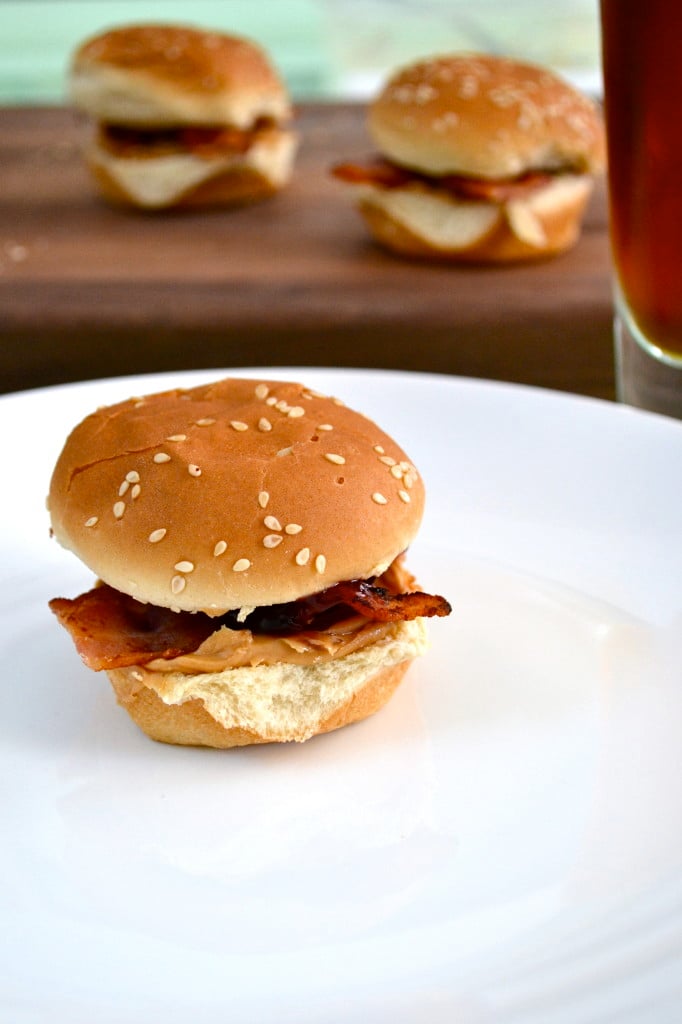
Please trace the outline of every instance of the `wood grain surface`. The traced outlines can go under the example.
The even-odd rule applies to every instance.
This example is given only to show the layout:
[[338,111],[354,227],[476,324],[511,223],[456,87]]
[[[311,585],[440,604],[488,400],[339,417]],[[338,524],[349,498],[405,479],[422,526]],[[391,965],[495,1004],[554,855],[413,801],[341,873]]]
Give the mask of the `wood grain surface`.
[[384,252],[370,241],[345,189],[327,173],[335,161],[370,154],[362,107],[349,104],[310,104],[299,107],[296,125],[302,141],[294,181],[284,193],[264,203],[234,210],[144,214],[108,208],[93,192],[78,149],[82,127],[71,111],[60,108],[0,108],[0,391],[120,374],[202,367],[303,365],[399,368],[504,380],[613,398],[610,269],[604,184],[598,183],[578,246],[568,254],[536,264],[498,268],[447,266],[409,262]]

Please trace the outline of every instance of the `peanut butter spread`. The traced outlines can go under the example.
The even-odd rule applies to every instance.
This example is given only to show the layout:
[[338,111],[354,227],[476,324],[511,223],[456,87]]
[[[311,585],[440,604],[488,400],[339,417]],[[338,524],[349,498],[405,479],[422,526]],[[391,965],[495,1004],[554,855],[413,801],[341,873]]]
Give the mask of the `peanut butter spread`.
[[337,624],[332,628],[323,632],[300,633],[293,636],[280,637],[254,634],[247,629],[237,631],[223,626],[209,637],[193,652],[170,659],[156,658],[145,665],[145,671],[159,673],[178,672],[193,674],[220,672],[229,668],[254,667],[285,662],[290,664],[307,665],[345,656],[376,642],[384,636],[389,635],[394,624],[389,622],[374,622],[358,616]]

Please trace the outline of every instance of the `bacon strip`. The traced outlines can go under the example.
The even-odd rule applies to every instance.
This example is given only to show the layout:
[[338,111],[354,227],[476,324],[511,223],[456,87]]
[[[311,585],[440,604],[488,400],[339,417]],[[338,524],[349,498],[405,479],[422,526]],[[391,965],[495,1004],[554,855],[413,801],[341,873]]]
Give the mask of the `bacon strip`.
[[526,196],[531,192],[550,183],[553,176],[546,172],[530,171],[516,178],[502,179],[479,179],[456,175],[430,176],[403,168],[380,158],[364,164],[356,163],[339,164],[332,168],[332,174],[341,180],[353,184],[371,184],[391,189],[404,187],[411,183],[418,182],[447,191],[457,198],[473,201],[483,201],[500,203]]
[[235,630],[248,629],[255,633],[285,636],[324,630],[354,614],[360,614],[369,620],[385,622],[448,615],[452,609],[444,598],[419,592],[395,593],[366,581],[357,580],[340,583],[307,598],[285,604],[256,609],[242,622],[237,622],[237,611],[215,618],[202,613],[177,612],[140,602],[106,585],[100,585],[74,599],[56,598],[49,602],[50,608],[70,634],[83,661],[94,671],[144,664],[156,658],[168,659],[193,652],[215,631],[224,626]]
[[199,156],[211,156],[223,153],[238,154],[245,153],[252,145],[257,134],[257,129],[243,130],[235,128],[194,126],[162,129],[142,129],[113,125],[104,125],[100,128],[102,144],[117,156],[133,157],[137,155],[161,155],[166,152],[189,151]]
[[156,657],[171,658],[194,650],[217,628],[214,621],[204,615],[176,614],[168,609],[142,603],[106,585],[100,585],[74,599],[56,598],[49,602],[50,608],[70,634],[82,659],[88,667],[96,671],[145,663]]

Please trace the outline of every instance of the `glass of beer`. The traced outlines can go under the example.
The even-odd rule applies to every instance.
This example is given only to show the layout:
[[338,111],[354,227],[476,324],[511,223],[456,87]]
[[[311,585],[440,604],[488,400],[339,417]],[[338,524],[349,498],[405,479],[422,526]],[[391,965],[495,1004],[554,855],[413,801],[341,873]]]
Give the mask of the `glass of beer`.
[[615,273],[615,346],[617,397],[631,405],[682,418],[682,117],[680,109],[682,90],[682,0],[600,0],[604,94],[608,146],[611,241]]

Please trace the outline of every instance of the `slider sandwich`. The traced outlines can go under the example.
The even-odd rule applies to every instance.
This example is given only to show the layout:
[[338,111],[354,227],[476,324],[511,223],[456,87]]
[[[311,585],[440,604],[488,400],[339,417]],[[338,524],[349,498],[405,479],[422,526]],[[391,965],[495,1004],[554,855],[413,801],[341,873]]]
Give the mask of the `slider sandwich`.
[[107,672],[119,702],[150,737],[169,743],[222,747],[280,741],[300,741],[367,717],[387,703],[414,658],[426,650],[425,618],[450,614],[447,600],[419,591],[403,559],[422,518],[425,491],[419,474],[403,450],[373,422],[339,402],[292,383],[229,378],[218,383],[134,399],[96,411],[72,430],[53,472],[48,500],[53,536],[94,571],[97,584],[76,598],[56,598],[49,603],[88,667]]
[[292,113],[288,92],[263,50],[251,41],[229,35],[187,27],[151,24],[126,26],[104,32],[82,44],[73,56],[69,82],[71,103],[85,114],[92,129],[85,148],[85,159],[103,196],[114,203],[149,209],[206,205],[227,205],[258,200],[279,191],[290,179],[298,139],[288,126]]
[[450,55],[419,61],[394,74],[369,108],[368,129],[378,153],[368,162],[338,164],[332,172],[353,189],[358,208],[375,240],[389,249],[406,256],[469,262],[506,262],[547,256],[569,249],[579,238],[582,217],[593,186],[593,176],[604,168],[605,154],[603,119],[594,103],[560,78],[544,68],[494,56],[478,55]]

